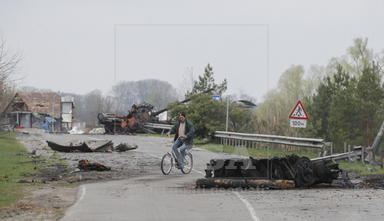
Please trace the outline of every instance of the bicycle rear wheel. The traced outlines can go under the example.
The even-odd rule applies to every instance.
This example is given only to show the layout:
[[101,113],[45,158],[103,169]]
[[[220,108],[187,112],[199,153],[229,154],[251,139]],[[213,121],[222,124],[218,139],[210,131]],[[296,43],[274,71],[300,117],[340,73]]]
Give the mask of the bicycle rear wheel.
[[185,156],[184,166],[181,170],[184,174],[188,174],[192,171],[193,165],[193,157],[191,153],[187,153]]
[[168,175],[171,171],[173,167],[173,158],[171,154],[170,153],[166,153],[162,158],[161,165],[161,170],[164,175]]

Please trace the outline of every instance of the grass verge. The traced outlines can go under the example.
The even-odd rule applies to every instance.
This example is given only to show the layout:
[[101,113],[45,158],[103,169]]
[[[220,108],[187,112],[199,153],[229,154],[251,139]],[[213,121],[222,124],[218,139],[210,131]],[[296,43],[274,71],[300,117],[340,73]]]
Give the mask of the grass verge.
[[0,133],[0,207],[11,205],[24,196],[24,195],[32,185],[39,185],[34,183],[20,183],[21,180],[28,180],[29,178],[39,174],[40,169],[50,165],[65,163],[57,153],[48,160],[36,158],[32,158],[23,145],[15,140],[16,133],[8,134],[10,133]]
[[384,169],[377,165],[367,164],[363,164],[360,162],[354,162],[344,161],[340,161],[339,164],[339,168],[349,172],[352,172],[358,175],[367,175],[380,174],[384,174]]
[[23,145],[17,142],[15,138],[15,134],[0,133],[0,206],[4,206],[9,205],[13,203],[22,196],[26,185],[17,182],[27,176],[29,176],[36,173],[37,168],[34,162],[32,161]]
[[147,134],[139,133],[135,135],[141,136],[145,136],[158,137],[162,137],[167,138],[168,137],[165,133],[163,134]]

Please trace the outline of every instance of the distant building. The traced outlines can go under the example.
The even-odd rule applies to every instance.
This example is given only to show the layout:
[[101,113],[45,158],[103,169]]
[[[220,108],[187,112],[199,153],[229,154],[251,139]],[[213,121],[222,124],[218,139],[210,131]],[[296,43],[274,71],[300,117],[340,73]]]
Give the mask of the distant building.
[[[10,123],[16,126],[21,126],[27,128],[43,128],[50,131],[61,131],[63,121],[65,129],[70,129],[73,117],[72,113],[73,105],[73,98],[67,97],[62,98],[59,94],[52,92],[17,92],[3,112],[3,114],[8,118]],[[64,103],[61,103],[63,99]]]
[[68,131],[69,130],[71,130],[73,126],[73,118],[74,101],[74,97],[68,96],[64,96],[66,97],[61,97],[61,105],[62,115],[61,113],[62,119],[62,128]]

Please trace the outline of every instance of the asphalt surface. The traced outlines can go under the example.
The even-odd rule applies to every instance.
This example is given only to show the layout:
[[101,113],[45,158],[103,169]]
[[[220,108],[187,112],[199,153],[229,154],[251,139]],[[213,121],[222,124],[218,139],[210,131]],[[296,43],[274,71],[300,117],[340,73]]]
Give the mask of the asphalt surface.
[[124,142],[137,144],[139,148],[135,151],[137,156],[145,156],[142,162],[140,158],[135,160],[141,163],[150,162],[155,162],[155,166],[146,168],[151,172],[122,180],[80,185],[77,202],[66,211],[63,221],[72,220],[254,220],[346,220],[350,221],[357,220],[383,220],[384,214],[384,190],[364,189],[335,189],[331,188],[287,190],[214,190],[194,189],[195,180],[203,177],[203,173],[206,163],[213,158],[233,157],[231,155],[219,153],[213,153],[197,148],[191,151],[194,157],[194,170],[191,174],[185,175],[178,170],[174,170],[170,175],[164,176],[160,170],[160,159],[163,154],[170,150],[171,140],[166,138],[138,136],[70,135],[44,135],[44,138],[57,142],[65,142],[71,139],[112,139],[114,143]]

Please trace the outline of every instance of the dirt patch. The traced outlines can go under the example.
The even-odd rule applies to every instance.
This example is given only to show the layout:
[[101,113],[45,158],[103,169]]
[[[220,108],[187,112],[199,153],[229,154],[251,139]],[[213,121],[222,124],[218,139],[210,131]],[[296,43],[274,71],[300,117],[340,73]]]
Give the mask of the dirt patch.
[[32,186],[32,190],[29,195],[25,197],[12,206],[0,208],[0,220],[57,220],[63,216],[65,209],[72,205],[76,199],[77,188],[73,187],[67,187],[49,184],[50,185],[43,185],[37,188]]
[[384,175],[380,174],[381,175],[376,174],[373,174],[369,175],[362,175],[358,178],[362,181],[356,185],[356,187],[361,188],[369,188],[380,189],[384,189]]

